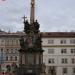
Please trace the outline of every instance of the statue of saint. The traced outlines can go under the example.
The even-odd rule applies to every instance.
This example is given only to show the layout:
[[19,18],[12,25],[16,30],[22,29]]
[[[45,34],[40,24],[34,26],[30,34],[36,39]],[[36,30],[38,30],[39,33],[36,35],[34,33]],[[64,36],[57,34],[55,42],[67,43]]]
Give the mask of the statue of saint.
[[28,34],[30,29],[28,21],[27,20],[25,21],[24,32]]
[[39,29],[39,22],[38,24],[37,19],[34,23],[34,33],[38,33]]
[[41,39],[41,35],[37,36],[38,35],[35,35],[31,38],[33,38],[32,41],[33,46],[36,48],[42,49],[41,48],[41,41],[42,43]]

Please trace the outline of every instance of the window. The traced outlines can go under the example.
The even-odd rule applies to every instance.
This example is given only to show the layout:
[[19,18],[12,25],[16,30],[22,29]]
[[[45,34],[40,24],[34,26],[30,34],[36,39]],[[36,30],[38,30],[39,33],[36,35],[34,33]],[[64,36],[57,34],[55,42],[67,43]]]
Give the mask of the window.
[[8,61],[8,56],[6,56],[6,61]]
[[71,53],[75,53],[75,49],[71,49]]
[[16,40],[16,44],[18,44],[18,40]]
[[6,49],[6,53],[9,53],[9,49]]
[[5,41],[3,40],[1,40],[1,43]]
[[73,68],[73,73],[75,73],[75,68]]
[[63,69],[63,73],[67,73],[67,68],[63,68],[62,71]]
[[12,61],[12,56],[10,56],[10,61]]
[[13,43],[13,39],[11,39],[11,45],[13,45],[14,41]]
[[48,61],[48,63],[54,63],[54,58],[50,58]]
[[73,64],[75,63],[75,58],[73,58],[71,59]]
[[62,58],[62,63],[68,63],[67,58]]
[[50,54],[54,54],[54,49],[48,49],[48,53]]
[[75,39],[71,39],[70,42],[70,44],[75,44]]
[[15,49],[15,51],[18,51],[18,49]]
[[17,61],[17,56],[15,56],[15,61]]
[[7,39],[6,44],[7,45],[9,45],[9,39]]
[[19,49],[14,49],[13,53],[17,53],[18,55],[19,50],[18,52]]
[[61,49],[61,53],[67,53],[67,50],[65,49]]
[[1,45],[3,45],[4,41],[5,40],[1,40]]
[[11,53],[13,53],[13,49],[11,49]]
[[53,44],[54,42],[54,40],[48,40],[48,44]]
[[66,44],[66,40],[61,40],[60,43],[62,44]]
[[3,52],[3,48],[1,48],[1,52]]

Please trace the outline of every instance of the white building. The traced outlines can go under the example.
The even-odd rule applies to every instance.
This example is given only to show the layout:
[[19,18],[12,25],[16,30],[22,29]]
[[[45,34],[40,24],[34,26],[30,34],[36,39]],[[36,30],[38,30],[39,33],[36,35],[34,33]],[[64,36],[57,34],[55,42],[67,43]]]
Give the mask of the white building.
[[49,75],[75,75],[75,33],[73,32],[48,32],[50,33],[46,32],[48,33],[43,33],[43,35],[42,42],[43,40],[42,45],[44,50],[45,50],[43,54],[43,62],[45,63],[46,67],[46,74]]

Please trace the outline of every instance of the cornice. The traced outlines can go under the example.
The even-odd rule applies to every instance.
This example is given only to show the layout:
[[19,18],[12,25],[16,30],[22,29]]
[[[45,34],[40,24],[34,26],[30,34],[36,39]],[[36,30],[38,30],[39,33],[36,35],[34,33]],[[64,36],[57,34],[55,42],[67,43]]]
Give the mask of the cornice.
[[75,47],[75,45],[42,45],[42,47]]

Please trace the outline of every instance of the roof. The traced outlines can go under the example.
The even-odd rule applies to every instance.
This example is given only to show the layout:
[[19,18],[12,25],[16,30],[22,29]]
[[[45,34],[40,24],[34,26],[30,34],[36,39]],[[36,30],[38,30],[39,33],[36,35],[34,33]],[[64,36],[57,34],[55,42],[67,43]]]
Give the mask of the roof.
[[54,38],[59,37],[63,37],[61,38],[66,37],[64,38],[69,37],[75,37],[75,32],[41,32],[42,36],[43,37],[50,37],[48,38],[53,37],[53,38],[56,37]]
[[[59,38],[62,37],[60,38],[66,37],[64,38],[69,37],[73,38],[74,37],[75,39],[75,32],[40,32],[43,38]],[[18,37],[25,36],[25,33],[23,32],[10,33],[4,32],[5,31],[0,31],[0,37]]]
[[21,32],[11,33],[1,31],[0,33],[0,37],[18,37],[25,36],[25,33]]

